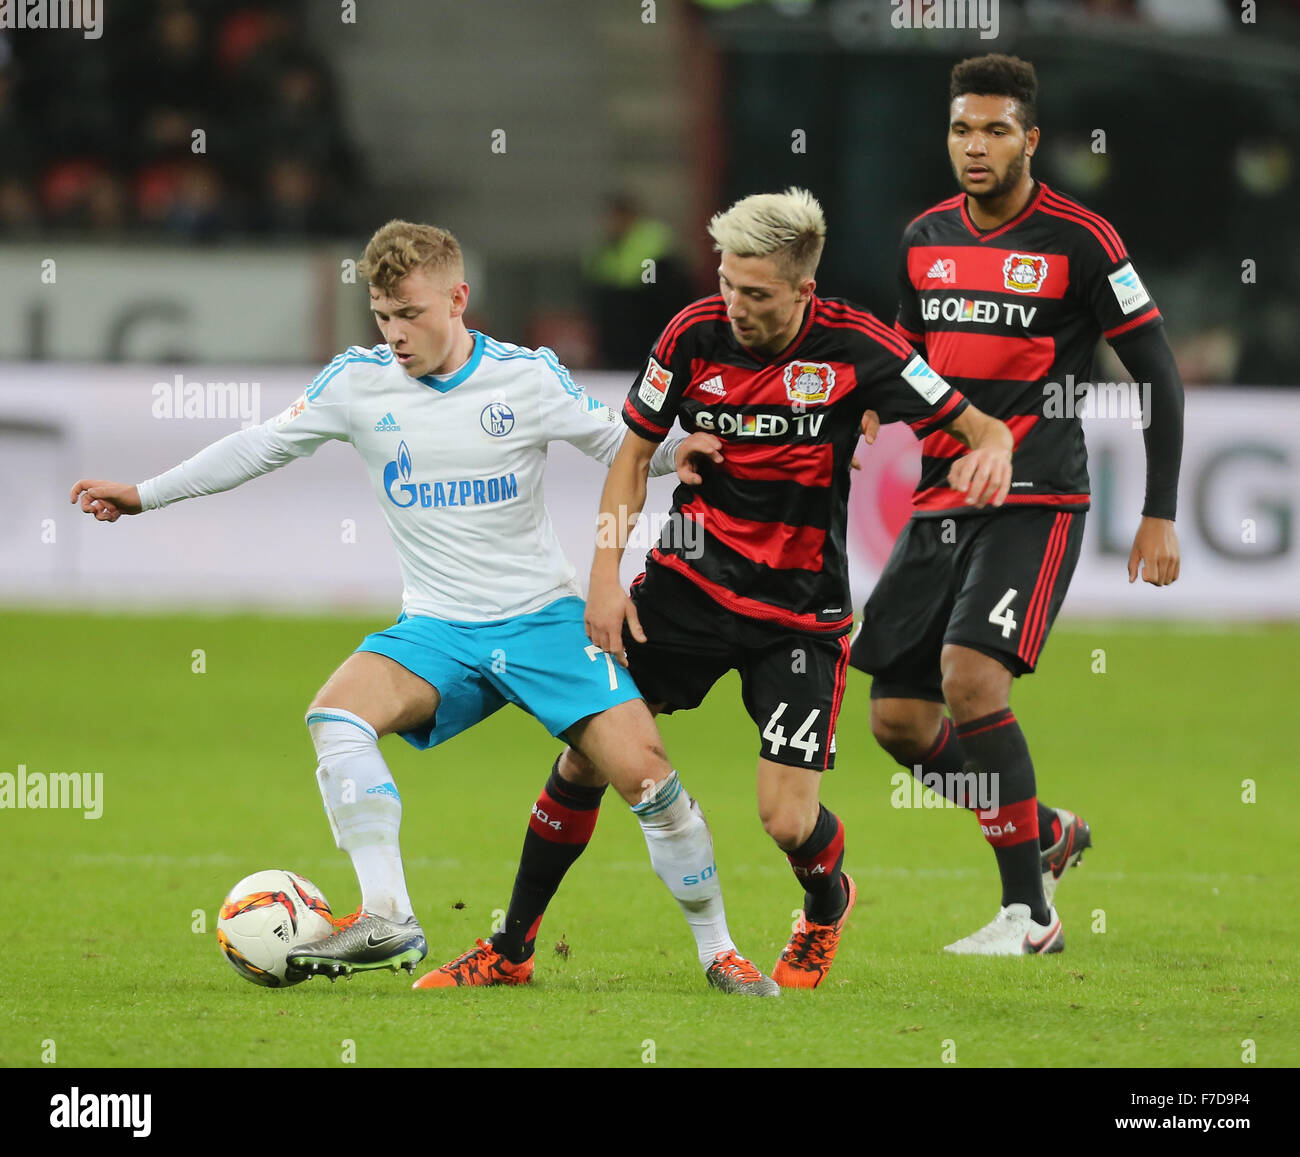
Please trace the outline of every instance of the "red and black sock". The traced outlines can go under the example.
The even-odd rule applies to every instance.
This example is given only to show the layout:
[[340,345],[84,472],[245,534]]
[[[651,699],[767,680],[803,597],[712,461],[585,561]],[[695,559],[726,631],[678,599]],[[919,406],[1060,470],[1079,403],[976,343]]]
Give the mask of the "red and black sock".
[[546,785],[532,810],[504,928],[492,937],[493,946],[513,963],[520,963],[532,956],[538,931],[546,908],[568,870],[583,852],[594,831],[605,786],[593,787],[570,783],[559,775],[558,757]]
[[[919,759],[910,761],[896,758],[897,762],[908,770],[926,786],[933,786],[936,775],[941,777],[946,798],[974,810],[977,806],[966,798],[958,799],[954,774],[962,772],[967,762],[967,757],[957,729],[946,715],[942,719],[939,735],[929,751]],[[1061,837],[1061,824],[1054,810],[1038,801],[1037,806],[1040,851],[1050,848]]]
[[[1002,906],[1019,903],[1027,904],[1036,923],[1047,923],[1049,911],[1042,889],[1038,806],[1034,771],[1026,740],[1013,713],[1007,708],[958,725],[956,731],[968,758],[965,770],[991,779],[996,791],[997,809],[976,811],[983,834],[994,850],[1002,882]],[[987,799],[990,786],[982,783],[977,797]]]
[[844,885],[841,871],[844,858],[844,827],[838,817],[822,804],[812,833],[802,845],[786,854],[797,879],[805,889],[804,912],[808,921],[818,924],[832,924],[842,915],[847,904],[847,891]]

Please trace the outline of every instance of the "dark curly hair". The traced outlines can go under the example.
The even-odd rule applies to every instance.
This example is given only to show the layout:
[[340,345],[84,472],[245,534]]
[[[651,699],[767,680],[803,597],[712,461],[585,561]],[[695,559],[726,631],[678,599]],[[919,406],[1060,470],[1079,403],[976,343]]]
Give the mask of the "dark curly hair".
[[1014,56],[999,54],[990,54],[961,60],[952,70],[950,81],[950,101],[964,94],[1008,96],[1016,102],[1022,127],[1026,132],[1037,125],[1036,107],[1037,79],[1033,64]]

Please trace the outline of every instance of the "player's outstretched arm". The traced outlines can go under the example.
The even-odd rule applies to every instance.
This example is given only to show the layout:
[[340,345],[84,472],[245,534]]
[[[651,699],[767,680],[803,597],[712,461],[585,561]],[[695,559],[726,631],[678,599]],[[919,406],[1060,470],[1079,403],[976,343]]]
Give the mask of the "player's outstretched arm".
[[627,666],[622,638],[625,621],[636,640],[644,642],[645,638],[632,600],[622,588],[619,567],[626,542],[626,533],[644,507],[649,466],[658,445],[629,429],[610,467],[602,494],[597,527],[597,544],[590,577],[585,619],[586,632],[594,645],[614,656],[622,665]]
[[77,481],[71,490],[70,501],[79,504],[82,511],[92,515],[99,521],[115,522],[122,514],[132,515],[141,513],[143,509],[137,486],[104,480],[82,479]]
[[956,460],[949,472],[949,486],[966,494],[966,504],[980,508],[986,505],[1002,506],[1009,492],[1012,474],[1011,462],[1014,443],[1010,430],[1003,422],[979,410],[973,405],[968,405],[957,418],[944,428],[946,432],[971,448],[971,452]]

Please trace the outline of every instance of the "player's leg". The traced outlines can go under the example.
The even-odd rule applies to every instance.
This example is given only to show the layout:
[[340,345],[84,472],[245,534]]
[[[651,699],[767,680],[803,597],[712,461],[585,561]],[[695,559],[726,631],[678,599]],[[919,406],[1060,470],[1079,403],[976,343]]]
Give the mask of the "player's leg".
[[914,518],[906,524],[896,541],[886,565],[865,606],[851,652],[850,665],[872,675],[870,725],[875,741],[900,765],[926,785],[951,784],[966,760],[944,707],[939,659],[959,580],[959,520]]
[[[867,602],[851,655],[851,665],[872,675],[870,726],[878,745],[923,784],[960,806],[975,810],[979,804],[965,788],[967,755],[952,719],[945,713],[941,655],[960,589],[968,573],[972,545],[985,518],[912,518],[898,537],[884,571]],[[1076,863],[1086,839],[1086,825],[1062,809],[1054,809],[1038,801],[1041,869],[1049,901],[1066,863]]]
[[[513,645],[500,678],[504,692],[531,711],[553,732],[571,744],[556,762],[531,815],[505,927],[487,942],[417,982],[420,987],[521,982],[531,976],[535,941],[547,904],[591,837],[606,783],[611,781],[639,816],[657,874],[673,873],[675,861],[698,859],[702,834],[707,845],[703,864],[681,875],[703,875],[705,885],[682,897],[686,884],[668,885],[686,914],[701,955],[711,945],[708,964],[713,964],[719,945],[734,952],[726,928],[707,826],[667,760],[657,728],[628,672],[586,641],[579,600],[562,600],[542,613],[527,647]],[[741,991],[758,994],[768,980],[756,974]]]
[[378,738],[396,732],[418,749],[431,747],[469,727],[506,702],[461,661],[463,629],[425,616],[407,617],[388,629],[368,636],[316,695],[306,717],[318,758],[317,780],[337,844],[350,856],[363,894],[359,911],[339,922],[334,935],[296,947],[290,962],[327,975],[399,965],[411,970],[426,953],[426,942],[413,913],[402,866],[399,839],[402,810],[400,795],[378,747]]
[[357,651],[338,668],[313,700],[305,719],[317,754],[317,780],[337,846],[349,855],[361,889],[361,907],[329,939],[296,947],[294,963],[313,971],[325,970],[327,975],[367,969],[404,966],[411,970],[426,953],[425,939],[414,914],[405,881],[399,843],[401,798],[377,742],[382,735],[412,728],[436,714],[440,696],[432,686],[390,658],[377,654]]
[[[1002,955],[1054,952],[1064,948],[1059,920],[1044,889],[1043,845],[1035,771],[1026,739],[1010,706],[1012,678],[1033,670],[1076,563],[1082,532],[1082,515],[1026,509],[975,520],[963,585],[955,604],[941,657],[943,689],[966,759],[967,789],[978,795],[980,828],[995,852],[1002,883],[1001,911],[991,924],[946,949],[953,952]],[[1081,825],[1082,842],[1086,844],[1086,825]]]
[[492,947],[511,965],[531,964],[543,915],[565,875],[582,854],[593,835],[607,782],[594,766],[572,747],[566,747],[554,762],[546,783],[531,810],[518,868],[502,928],[491,937]]
[[593,769],[597,769],[628,803],[640,824],[654,871],[676,901],[696,941],[697,955],[710,984],[723,990],[748,995],[778,995],[778,987],[739,953],[728,930],[712,835],[698,802],[690,796],[664,753],[658,730],[645,706],[639,702],[603,712],[580,722],[566,736]]
[[824,979],[834,959],[843,928],[856,898],[856,887],[844,869],[844,825],[820,800],[822,774],[834,766],[834,730],[847,677],[849,639],[828,640],[756,627],[747,632],[753,643],[741,667],[743,700],[761,735],[756,787],[760,822],[785,855],[804,893],[802,910],[772,975],[782,987],[815,987]]

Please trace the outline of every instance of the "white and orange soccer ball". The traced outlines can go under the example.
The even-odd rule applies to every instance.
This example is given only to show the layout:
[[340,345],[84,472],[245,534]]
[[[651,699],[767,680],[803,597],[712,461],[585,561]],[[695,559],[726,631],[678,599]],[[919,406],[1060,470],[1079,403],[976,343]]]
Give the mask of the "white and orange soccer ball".
[[287,870],[264,870],[246,877],[231,889],[221,907],[217,925],[218,946],[226,959],[239,974],[255,984],[268,987],[288,987],[307,979],[309,974],[287,966],[288,951],[300,944],[327,935],[332,929],[329,904],[320,889],[302,876]]

